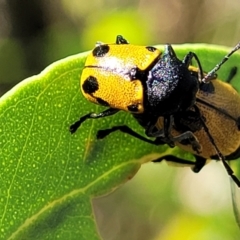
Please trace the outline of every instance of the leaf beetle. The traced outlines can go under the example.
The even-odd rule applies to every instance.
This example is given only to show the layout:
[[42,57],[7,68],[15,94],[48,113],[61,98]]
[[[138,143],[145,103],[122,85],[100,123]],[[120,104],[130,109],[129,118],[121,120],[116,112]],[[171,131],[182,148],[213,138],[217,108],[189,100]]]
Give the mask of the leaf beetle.
[[[194,172],[199,172],[206,163],[206,159],[214,159],[222,161],[228,173],[240,188],[240,182],[231,169],[226,160],[232,160],[240,157],[240,96],[232,86],[217,79],[216,72],[232,54],[240,48],[240,43],[228,54],[222,60],[214,69],[207,74],[204,73],[198,56],[190,51],[182,60],[178,59],[174,50],[170,44],[165,45],[165,51],[161,52],[153,46],[140,46],[129,44],[127,40],[118,35],[115,44],[106,44],[98,42],[87,58],[81,77],[81,90],[86,99],[109,108],[101,113],[89,113],[70,126],[71,133],[75,132],[85,120],[105,117],[115,114],[120,110],[129,111],[138,122],[145,130],[146,136],[156,138],[153,141],[140,135],[132,130],[127,126],[116,126],[112,128],[98,131],[97,137],[102,138],[115,131],[119,130],[149,143],[158,145],[167,144],[171,147],[177,146],[193,154],[196,159],[195,163],[172,156],[165,156],[164,160],[191,165]],[[197,67],[190,65],[193,59],[197,62]],[[235,67],[229,79],[237,72]],[[232,102],[229,104],[229,97]],[[161,158],[154,161],[161,161]]]
[[[231,178],[232,203],[236,221],[240,228],[240,206],[237,200],[236,187],[240,188],[240,181],[236,176],[226,160],[233,160],[240,157],[240,96],[237,92],[229,83],[238,70],[234,66],[226,82],[220,81],[217,77],[216,73],[232,54],[240,48],[240,41],[208,74],[204,73],[198,56],[193,52],[187,53],[183,60],[178,59],[174,50],[170,44],[166,44],[164,53],[151,46],[140,46],[129,44],[127,40],[118,35],[115,44],[106,44],[98,42],[87,58],[81,77],[81,90],[85,98],[94,103],[109,107],[105,111],[98,113],[88,113],[70,126],[70,132],[74,133],[86,119],[95,119],[110,116],[121,110],[131,113],[138,122],[144,129],[147,137],[154,137],[154,141],[135,132],[126,125],[113,127],[109,129],[99,130],[96,138],[101,139],[118,130],[148,143],[158,145],[167,144],[171,147],[177,146],[186,151],[192,153],[195,158],[195,162],[168,155],[152,161],[159,162],[165,160],[183,165],[192,166],[193,172],[198,172],[202,169],[209,159],[220,160]],[[191,65],[192,60],[196,60],[197,68]]]

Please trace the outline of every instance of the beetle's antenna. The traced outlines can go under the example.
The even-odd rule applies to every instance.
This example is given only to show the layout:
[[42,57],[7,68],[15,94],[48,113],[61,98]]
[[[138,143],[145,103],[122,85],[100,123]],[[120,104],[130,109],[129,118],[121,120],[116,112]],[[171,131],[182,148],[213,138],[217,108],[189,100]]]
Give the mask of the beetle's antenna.
[[206,83],[209,82],[210,79],[212,79],[212,77],[221,67],[229,58],[230,56],[238,50],[240,49],[240,41],[226,56],[222,59],[220,63],[218,63],[209,73],[208,71],[207,75],[201,80]]

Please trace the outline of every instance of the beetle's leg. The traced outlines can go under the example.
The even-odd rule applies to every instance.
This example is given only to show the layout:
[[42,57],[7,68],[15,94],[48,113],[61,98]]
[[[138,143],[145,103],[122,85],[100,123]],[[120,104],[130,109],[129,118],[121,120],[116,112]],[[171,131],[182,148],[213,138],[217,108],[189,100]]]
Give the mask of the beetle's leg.
[[196,173],[200,172],[201,169],[205,166],[207,159],[204,158],[200,156],[194,155],[196,160],[194,167],[192,167],[192,171]]
[[162,141],[169,145],[170,147],[174,147],[175,146],[175,142],[177,142],[181,143],[181,141],[186,140],[188,140],[190,143],[193,149],[196,153],[200,153],[202,148],[198,141],[196,137],[191,131],[187,131],[177,136],[172,136],[171,131],[173,123],[173,117],[171,116],[167,116],[169,117],[164,117],[164,125],[163,129],[158,129],[154,126],[156,125],[149,125],[149,126],[146,130],[146,135],[150,137],[154,137],[162,139]]
[[191,168],[193,172],[197,173],[203,168],[206,163],[206,159],[199,156],[194,155],[195,159],[195,162],[188,160],[182,159],[173,155],[168,155],[161,157],[155,160],[152,161],[155,162],[160,162],[164,160],[168,162],[174,163],[175,165],[184,166],[182,167],[186,166],[187,167],[192,166]]
[[[192,61],[194,58],[197,64],[197,68],[199,69],[198,72],[198,76],[199,82],[202,82],[202,79],[204,79],[204,75],[206,75],[208,74],[203,72],[205,71],[203,71],[201,63],[198,57],[195,53],[191,52],[189,52],[184,58],[182,62],[188,67],[192,64]],[[207,82],[208,82],[217,78],[217,74],[215,73],[210,76],[209,77]]]
[[162,141],[169,145],[170,147],[174,147],[175,146],[175,142],[177,142],[181,143],[181,141],[186,140],[188,140],[190,143],[192,147],[192,148],[195,152],[200,154],[202,149],[202,147],[199,142],[195,135],[190,131],[187,131],[177,136],[172,136],[171,134],[166,137],[163,130],[161,129],[147,136],[154,136],[154,137],[162,139]]
[[177,164],[175,165],[184,166],[190,167],[189,166],[195,165],[195,162],[188,160],[182,159],[173,155],[168,155],[161,157],[154,160],[151,162],[157,163],[162,162],[164,160],[168,162],[171,162]]
[[167,116],[169,117],[164,117],[164,127],[163,131],[165,136],[166,141],[167,139],[167,143],[170,147],[174,147],[175,145],[175,144],[172,137],[171,132],[173,121],[173,117],[171,116]]
[[126,125],[123,125],[119,126],[115,126],[109,129],[99,130],[97,133],[97,139],[102,139],[109,135],[110,134],[116,131],[120,131],[124,133],[126,133],[142,141],[152,144],[156,145],[160,145],[167,144],[164,142],[160,140],[162,139],[156,138],[155,140],[151,140],[144,137],[133,130],[127,126]]
[[[156,137],[155,140],[151,140],[146,138],[134,131],[126,125],[121,125],[123,126],[115,126],[109,129],[99,130],[97,133],[97,139],[102,139],[109,135],[110,134],[116,131],[122,131],[120,132],[126,133],[142,141],[155,145],[162,145],[166,144],[162,137]],[[155,162],[161,162],[162,160],[166,160],[166,161],[175,163],[180,165],[191,166],[192,166],[192,170],[196,173],[200,171],[205,164],[207,160],[203,158],[198,156],[195,156],[196,162],[193,162],[188,160],[182,159],[172,155],[167,155],[154,160],[152,161]]]
[[227,83],[230,83],[237,73],[237,69],[238,70],[236,66],[234,67],[232,67],[226,80]]
[[100,113],[90,113],[86,115],[81,117],[80,119],[70,126],[70,129],[69,129],[72,134],[76,132],[76,131],[80,126],[82,123],[88,119],[95,119],[104,117],[109,116],[115,114],[120,110],[117,109],[110,108]]
[[118,35],[117,34],[116,40],[116,44],[129,44],[127,40],[124,38],[122,37],[124,36]]
[[198,72],[198,76],[199,82],[203,79],[204,75],[204,74],[200,61],[198,57],[195,53],[191,52],[189,52],[184,58],[182,62],[183,62],[188,68],[190,64],[191,65],[192,60],[195,59],[197,63],[197,66],[199,70]]
[[181,143],[181,141],[186,140],[188,140],[190,143],[192,147],[192,148],[195,152],[200,154],[202,149],[202,147],[199,142],[195,135],[190,131],[187,131],[177,136],[172,137],[172,139],[174,142],[178,142]]
[[156,123],[152,124],[153,123],[149,123],[146,129],[145,134],[150,137],[154,137],[156,138],[163,139],[161,140],[170,146],[168,147],[175,147],[174,141],[172,136],[171,134],[171,130],[173,122],[173,117],[171,116],[167,116],[165,117],[164,118],[164,125],[163,129],[159,129],[156,127]]

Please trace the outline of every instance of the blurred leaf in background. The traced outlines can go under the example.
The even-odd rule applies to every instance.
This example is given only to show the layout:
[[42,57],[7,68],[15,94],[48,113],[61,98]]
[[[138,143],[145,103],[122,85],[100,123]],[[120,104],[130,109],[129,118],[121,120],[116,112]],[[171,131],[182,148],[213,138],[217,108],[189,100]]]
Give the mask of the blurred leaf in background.
[[238,41],[240,29],[239,19],[240,3],[233,0],[220,2],[216,0],[209,1],[205,0],[185,1],[144,0],[126,1],[94,0],[87,3],[83,0],[61,1],[34,0],[29,1],[1,0],[0,6],[0,94],[11,88],[14,84],[27,77],[40,72],[48,65],[54,61],[76,53],[92,49],[96,41],[112,42],[116,34],[122,34],[133,43],[150,45],[162,43],[184,43],[205,42],[232,46]]

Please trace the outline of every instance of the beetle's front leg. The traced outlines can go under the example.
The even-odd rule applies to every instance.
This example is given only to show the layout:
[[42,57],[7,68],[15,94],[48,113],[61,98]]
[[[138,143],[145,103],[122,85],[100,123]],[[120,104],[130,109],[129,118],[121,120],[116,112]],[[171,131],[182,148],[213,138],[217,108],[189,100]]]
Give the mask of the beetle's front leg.
[[164,124],[162,129],[158,129],[154,123],[154,125],[150,124],[149,125],[146,131],[146,135],[150,137],[153,137],[160,138],[160,139],[171,147],[174,147],[176,142],[179,143],[180,143],[185,140],[188,140],[191,145],[193,150],[198,154],[200,154],[202,150],[202,147],[199,142],[195,135],[190,131],[187,131],[183,133],[176,136],[174,136],[171,134],[173,123],[173,116],[164,117],[163,124],[164,122]]

